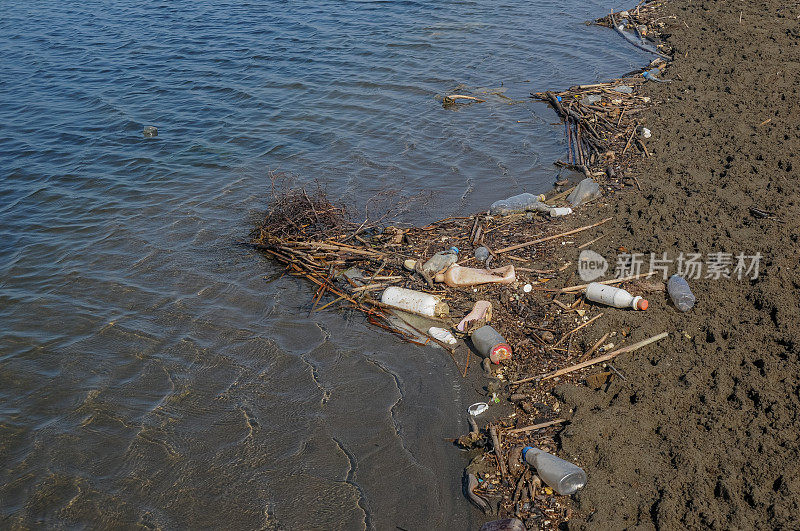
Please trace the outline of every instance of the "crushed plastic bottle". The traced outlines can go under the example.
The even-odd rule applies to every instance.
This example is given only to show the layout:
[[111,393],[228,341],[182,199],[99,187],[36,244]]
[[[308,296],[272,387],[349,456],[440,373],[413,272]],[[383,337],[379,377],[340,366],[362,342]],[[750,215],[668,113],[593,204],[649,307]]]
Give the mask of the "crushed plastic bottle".
[[452,287],[467,287],[490,283],[507,284],[513,283],[516,279],[515,271],[513,265],[510,265],[494,269],[478,269],[465,267],[456,265],[452,265],[446,272],[437,274],[435,278],[436,282],[443,282]]
[[541,202],[545,199],[544,195],[535,195],[528,193],[523,193],[505,199],[496,201],[489,207],[489,215],[503,215],[528,211],[547,211],[550,207]]
[[669,279],[667,285],[667,291],[676,308],[683,312],[690,310],[694,305],[696,301],[696,297],[692,293],[687,281],[682,277],[678,275],[672,275]]
[[456,327],[457,330],[461,332],[466,332],[469,327],[475,326],[481,322],[484,324],[488,323],[491,319],[492,313],[492,304],[488,301],[478,300],[474,305],[471,311],[460,321]]
[[601,195],[599,184],[592,179],[587,177],[579,182],[575,189],[571,192],[567,198],[567,200],[573,207],[577,207],[582,204],[598,197]]
[[586,105],[592,105],[597,103],[601,101],[601,95],[592,94],[588,95],[581,100],[581,104]]
[[625,290],[620,288],[593,282],[588,285],[585,292],[586,298],[592,301],[597,302],[618,308],[632,308],[638,310],[646,310],[649,304],[648,301],[640,296],[634,296]]
[[431,276],[443,271],[455,263],[458,259],[459,250],[455,247],[451,247],[449,250],[438,252],[422,265],[422,271]]
[[510,359],[512,355],[512,349],[501,335],[492,326],[486,325],[474,331],[470,337],[477,351],[484,356],[490,359],[493,363],[498,364],[502,360]]
[[447,304],[437,297],[433,295],[409,289],[392,286],[385,289],[381,298],[381,302],[385,304],[401,310],[405,310],[422,315],[437,317],[447,316],[449,313],[449,308]]
[[611,90],[612,90],[619,93],[629,94],[633,93],[633,89],[631,86],[625,85],[619,85],[621,86],[612,87]]
[[587,478],[586,472],[576,465],[540,449],[528,446],[524,448],[521,454],[522,460],[535,468],[538,475],[544,482],[560,495],[571,495],[586,484]]

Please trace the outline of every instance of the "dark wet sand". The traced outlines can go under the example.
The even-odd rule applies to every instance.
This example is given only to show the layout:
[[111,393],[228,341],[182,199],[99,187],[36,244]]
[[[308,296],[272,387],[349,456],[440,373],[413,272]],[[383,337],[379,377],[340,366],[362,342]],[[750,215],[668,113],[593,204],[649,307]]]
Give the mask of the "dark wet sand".
[[[794,467],[800,457],[797,423],[800,412],[798,270],[798,183],[800,128],[797,82],[800,72],[800,7],[776,1],[749,3],[679,0],[662,7],[669,42],[676,48],[676,60],[665,76],[678,80],[671,84],[647,84],[651,97],[660,102],[646,115],[646,124],[654,133],[648,145],[656,155],[634,168],[644,189],[615,197],[613,205],[598,212],[598,216],[614,215],[615,227],[594,249],[612,257],[620,246],[639,253],[743,253],[763,255],[758,280],[706,279],[691,282],[698,301],[694,309],[682,315],[663,297],[655,297],[648,312],[609,312],[608,326],[630,326],[634,340],[668,330],[672,335],[657,346],[621,357],[615,365],[628,379],[614,382],[606,392],[568,385],[560,387],[565,402],[576,410],[561,439],[565,455],[584,462],[591,481],[576,499],[582,517],[571,520],[570,527],[584,529],[795,528],[800,486]],[[774,213],[782,222],[753,216],[751,206]]]

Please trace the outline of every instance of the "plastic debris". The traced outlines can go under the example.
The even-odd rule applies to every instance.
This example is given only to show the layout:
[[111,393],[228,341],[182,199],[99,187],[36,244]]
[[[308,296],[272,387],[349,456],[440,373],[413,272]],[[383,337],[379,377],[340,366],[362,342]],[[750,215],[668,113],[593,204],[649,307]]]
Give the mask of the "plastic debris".
[[430,327],[427,334],[441,342],[450,345],[456,345],[458,342],[451,332],[445,329],[437,327]]
[[489,409],[489,405],[484,402],[479,402],[473,404],[469,406],[468,411],[471,416],[479,416],[485,412]]
[[506,341],[493,327],[486,325],[474,331],[471,336],[473,344],[478,352],[491,360],[494,364],[499,364],[500,361],[510,359],[512,355],[512,350]]
[[573,213],[572,208],[566,207],[560,207],[556,208],[552,208],[550,211],[550,217],[558,217],[568,215]]
[[449,314],[449,306],[436,296],[409,289],[392,286],[385,289],[382,295],[381,300],[383,303],[401,310],[405,310],[424,315],[436,317],[445,316]]
[[481,300],[475,303],[471,311],[460,321],[456,327],[457,331],[464,332],[468,331],[468,326],[477,322],[482,322],[484,325],[491,321],[492,311],[492,306],[490,302]]
[[590,178],[586,178],[579,182],[575,189],[568,195],[567,200],[573,207],[577,207],[584,203],[601,196],[600,185]]
[[535,468],[540,478],[560,495],[571,495],[587,483],[587,475],[580,467],[538,448],[526,447],[522,451],[522,460]]
[[676,308],[683,312],[690,310],[694,306],[696,299],[689,286],[687,281],[682,277],[678,275],[672,275],[667,282],[667,290],[670,297]]
[[597,302],[618,308],[632,308],[638,310],[646,310],[649,304],[648,301],[640,296],[634,296],[624,289],[593,282],[588,285],[585,294],[587,299],[592,301]]
[[452,265],[445,272],[436,275],[436,281],[445,283],[451,287],[467,287],[490,283],[505,284],[510,284],[516,280],[515,271],[513,265],[492,269],[478,269],[465,267],[456,265]]
[[528,211],[547,211],[550,207],[541,202],[545,199],[545,195],[535,195],[528,193],[523,193],[505,199],[496,201],[489,207],[489,215],[503,215]]

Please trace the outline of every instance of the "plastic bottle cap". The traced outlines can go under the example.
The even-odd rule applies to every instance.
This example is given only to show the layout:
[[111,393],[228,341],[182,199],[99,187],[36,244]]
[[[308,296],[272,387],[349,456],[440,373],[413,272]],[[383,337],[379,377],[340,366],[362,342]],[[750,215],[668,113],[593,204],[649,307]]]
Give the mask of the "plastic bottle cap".
[[642,310],[647,310],[649,303],[646,299],[640,299],[637,303],[637,309]]
[[525,459],[525,456],[527,452],[528,451],[534,448],[530,446],[525,446],[527,447],[524,447],[521,453],[521,459],[524,463]]
[[489,357],[492,362],[496,364],[499,364],[501,360],[510,359],[512,355],[512,351],[510,346],[504,343],[501,343],[496,345],[491,351]]

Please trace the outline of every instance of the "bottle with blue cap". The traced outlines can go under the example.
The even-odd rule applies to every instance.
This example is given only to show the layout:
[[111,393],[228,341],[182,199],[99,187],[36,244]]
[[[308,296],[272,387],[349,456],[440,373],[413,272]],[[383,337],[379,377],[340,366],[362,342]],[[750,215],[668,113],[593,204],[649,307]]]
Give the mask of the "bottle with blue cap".
[[540,449],[528,446],[522,450],[522,460],[535,468],[540,478],[557,493],[561,495],[571,495],[586,484],[588,475],[578,466]]

